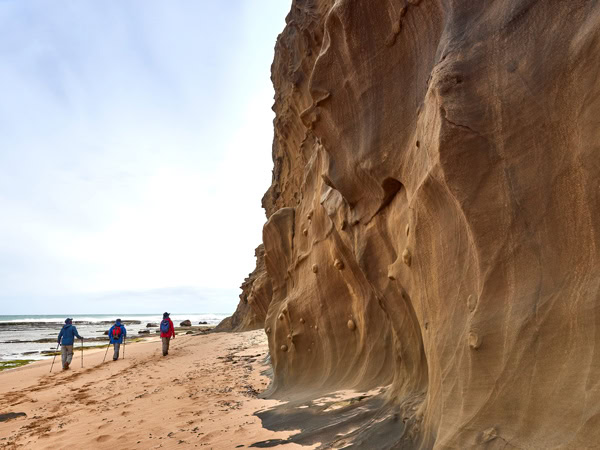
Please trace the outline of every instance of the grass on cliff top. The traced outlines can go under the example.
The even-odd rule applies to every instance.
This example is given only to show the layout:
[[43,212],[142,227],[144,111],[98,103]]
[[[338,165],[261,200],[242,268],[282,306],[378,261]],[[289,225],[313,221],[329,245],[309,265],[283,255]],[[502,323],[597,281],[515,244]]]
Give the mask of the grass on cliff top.
[[27,359],[25,360],[18,360],[0,361],[0,371],[4,371],[5,370],[23,366],[28,364],[34,361],[35,360],[31,360]]

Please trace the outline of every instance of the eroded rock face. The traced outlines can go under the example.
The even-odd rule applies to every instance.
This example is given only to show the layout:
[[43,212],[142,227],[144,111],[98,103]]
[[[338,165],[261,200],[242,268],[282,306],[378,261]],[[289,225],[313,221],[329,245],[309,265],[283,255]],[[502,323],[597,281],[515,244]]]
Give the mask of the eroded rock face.
[[241,286],[242,292],[240,295],[240,301],[235,312],[232,316],[225,319],[215,327],[215,331],[247,331],[257,329],[262,327],[265,321],[266,313],[272,297],[271,286],[271,281],[266,271],[264,263],[264,246],[261,244],[255,251],[255,255],[257,259],[257,265],[255,269],[244,281]]
[[254,312],[268,332],[276,395],[300,388],[368,388],[391,383],[390,401],[414,405],[405,429],[399,425],[399,440],[408,438],[407,446],[467,448],[484,444],[501,447],[591,447],[600,441],[600,216],[600,82],[600,3],[594,1],[472,0],[400,0],[394,1],[296,0],[277,43],[272,77],[276,89],[273,185],[262,200],[269,219],[264,229],[265,275],[269,289]]

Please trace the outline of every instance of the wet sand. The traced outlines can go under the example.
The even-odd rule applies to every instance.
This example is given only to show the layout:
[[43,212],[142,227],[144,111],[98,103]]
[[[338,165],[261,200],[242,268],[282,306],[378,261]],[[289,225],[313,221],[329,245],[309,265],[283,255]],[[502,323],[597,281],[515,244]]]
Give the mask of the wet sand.
[[[42,449],[73,448],[191,448],[200,447],[218,449],[247,448],[256,443],[278,442],[278,448],[313,448],[284,442],[295,430],[274,432],[263,428],[260,420],[254,413],[278,406],[280,402],[256,398],[267,386],[270,380],[260,372],[266,369],[267,342],[263,330],[243,333],[218,333],[203,335],[179,335],[171,344],[169,355],[162,358],[159,338],[154,337],[145,342],[127,345],[125,358],[112,362],[110,350],[106,362],[102,363],[105,350],[84,351],[84,369],[81,368],[81,352],[76,352],[70,371],[62,371],[59,356],[50,375],[51,359],[0,373],[0,424],[0,448],[38,448]],[[13,414],[8,420],[2,420],[3,414]]]

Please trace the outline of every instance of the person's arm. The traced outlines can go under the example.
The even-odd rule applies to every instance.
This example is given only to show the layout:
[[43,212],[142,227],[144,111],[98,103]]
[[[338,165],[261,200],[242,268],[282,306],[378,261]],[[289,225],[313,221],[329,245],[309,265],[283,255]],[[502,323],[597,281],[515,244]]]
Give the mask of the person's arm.
[[61,342],[62,337],[64,332],[64,327],[60,332],[58,336],[58,344],[62,343]]
[[79,335],[77,330],[75,326],[73,326],[74,334],[77,338],[83,340],[83,338]]
[[114,325],[112,326],[111,327],[108,332],[109,342],[112,343],[112,333],[114,326]]
[[127,334],[127,331],[125,326],[123,325],[121,326],[122,328],[123,339],[125,339]]
[[173,340],[175,337],[175,331],[174,327],[175,328],[173,323],[171,319],[169,318],[170,323],[171,325],[170,330],[171,328],[171,333]]

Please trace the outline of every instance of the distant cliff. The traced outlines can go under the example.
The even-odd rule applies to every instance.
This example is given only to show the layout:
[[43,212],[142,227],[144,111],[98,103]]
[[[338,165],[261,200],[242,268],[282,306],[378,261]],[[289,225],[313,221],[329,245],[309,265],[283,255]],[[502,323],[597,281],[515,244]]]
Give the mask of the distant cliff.
[[244,281],[241,286],[242,292],[240,295],[240,301],[235,312],[232,316],[225,319],[216,327],[216,331],[245,331],[263,328],[267,310],[271,300],[272,294],[270,278],[266,271],[264,261],[264,247],[262,244],[255,250],[255,255],[257,259],[257,264],[255,269]]
[[299,388],[368,388],[389,384],[388,400],[407,410],[399,436],[407,447],[468,448],[485,444],[494,448],[594,447],[600,438],[600,1],[492,0],[480,3],[469,0],[295,0],[277,44],[271,76],[276,90],[273,181],[262,202],[268,217],[263,234],[264,251],[259,247],[257,269],[246,282],[233,328],[242,329],[265,325],[274,372],[273,393],[277,395]]

